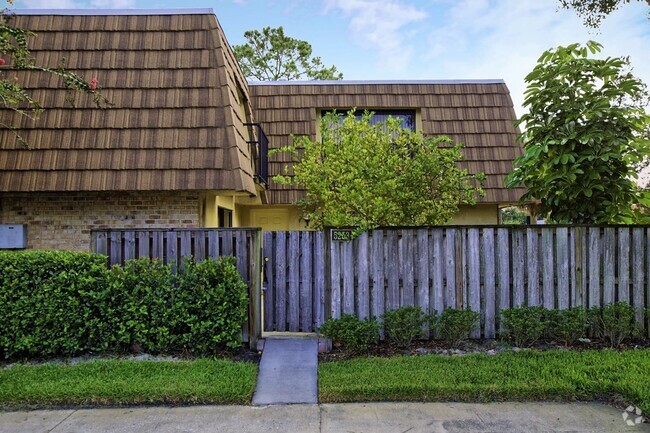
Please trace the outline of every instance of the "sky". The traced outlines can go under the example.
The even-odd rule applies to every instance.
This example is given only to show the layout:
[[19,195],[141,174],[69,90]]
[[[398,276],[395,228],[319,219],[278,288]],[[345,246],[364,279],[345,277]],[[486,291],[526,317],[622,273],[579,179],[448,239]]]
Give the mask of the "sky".
[[182,0],[37,0],[15,0],[15,8],[114,8],[119,9],[142,8],[154,9],[185,8],[213,8],[231,45],[245,43],[243,35],[246,30],[283,26],[286,35],[309,42],[313,48],[313,54],[320,57],[326,66],[335,65],[347,80],[503,79],[509,88],[517,115],[523,115],[524,77],[533,69],[539,56],[547,49],[558,46],[595,40],[605,46],[601,56],[629,56],[635,75],[650,85],[650,6],[644,1],[635,1],[622,7],[605,19],[598,30],[587,29],[574,11],[559,9],[559,0]]

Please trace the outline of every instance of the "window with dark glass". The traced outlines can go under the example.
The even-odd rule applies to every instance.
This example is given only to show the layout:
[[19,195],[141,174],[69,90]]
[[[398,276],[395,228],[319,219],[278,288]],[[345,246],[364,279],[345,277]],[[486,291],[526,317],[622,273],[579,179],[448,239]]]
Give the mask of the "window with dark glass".
[[218,223],[219,227],[232,227],[232,210],[218,206],[217,209],[218,219]]
[[[370,121],[371,125],[384,122],[390,117],[397,118],[402,120],[402,127],[409,130],[414,131],[416,130],[416,114],[415,110],[401,109],[393,109],[389,110],[383,109],[359,109],[354,112],[356,117],[360,119],[366,111],[372,113],[371,119]],[[350,110],[341,109],[337,109],[336,112],[344,115]],[[323,115],[332,111],[331,110],[323,111]]]

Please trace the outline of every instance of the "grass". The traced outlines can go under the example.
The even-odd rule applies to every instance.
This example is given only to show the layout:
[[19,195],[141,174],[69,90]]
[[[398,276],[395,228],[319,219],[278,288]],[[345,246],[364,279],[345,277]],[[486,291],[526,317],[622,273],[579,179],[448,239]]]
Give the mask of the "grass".
[[388,358],[360,358],[344,361],[321,363],[319,367],[319,396],[321,402],[388,401],[469,401],[475,402],[594,399],[618,394],[650,414],[650,350],[634,350],[619,352],[610,350],[596,351],[538,351],[506,352],[491,356],[482,354],[451,357],[442,355],[408,356]]
[[170,404],[245,404],[250,402],[256,381],[257,369],[256,364],[219,360],[198,359],[193,361],[173,362],[167,361],[157,362],[149,361],[105,360],[88,362],[76,365],[18,365],[0,370],[0,406],[12,407],[84,406]]

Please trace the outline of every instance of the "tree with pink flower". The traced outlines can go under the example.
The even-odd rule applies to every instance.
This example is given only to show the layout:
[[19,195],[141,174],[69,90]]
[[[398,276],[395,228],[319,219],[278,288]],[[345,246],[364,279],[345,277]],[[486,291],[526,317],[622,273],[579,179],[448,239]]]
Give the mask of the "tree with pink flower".
[[[0,12],[0,104],[2,108],[9,109],[28,117],[35,118],[43,111],[41,104],[36,100],[21,86],[19,78],[14,72],[19,71],[32,71],[45,72],[58,77],[62,80],[62,86],[67,90],[66,102],[74,106],[75,102],[75,94],[79,92],[90,95],[97,107],[105,107],[110,103],[102,94],[98,79],[94,77],[88,82],[84,78],[65,69],[65,59],[61,60],[58,68],[43,67],[36,64],[28,48],[28,39],[35,35],[28,30],[13,26],[11,22],[12,14],[6,9]],[[16,132],[17,142],[21,145],[27,147],[28,143]],[[0,121],[0,127],[14,129],[13,125],[6,124]],[[14,0],[7,0],[10,5]]]

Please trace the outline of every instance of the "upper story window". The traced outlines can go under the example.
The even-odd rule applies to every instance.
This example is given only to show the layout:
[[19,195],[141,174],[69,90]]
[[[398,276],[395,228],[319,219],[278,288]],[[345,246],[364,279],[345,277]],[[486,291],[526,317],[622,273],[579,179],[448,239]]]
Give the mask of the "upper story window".
[[[414,131],[416,130],[416,111],[407,109],[357,109],[354,114],[359,119],[361,118],[365,111],[371,112],[372,116],[370,121],[371,125],[384,122],[390,117],[400,119],[402,120],[402,127],[409,130]],[[337,113],[345,114],[349,110],[337,109]],[[328,109],[327,111],[323,111],[323,114],[330,112]]]

